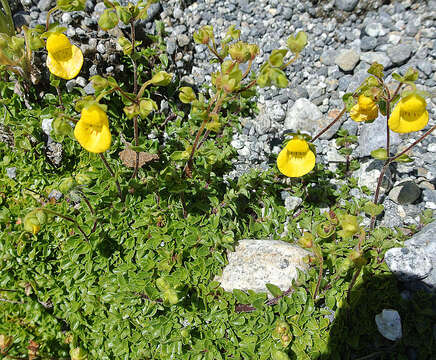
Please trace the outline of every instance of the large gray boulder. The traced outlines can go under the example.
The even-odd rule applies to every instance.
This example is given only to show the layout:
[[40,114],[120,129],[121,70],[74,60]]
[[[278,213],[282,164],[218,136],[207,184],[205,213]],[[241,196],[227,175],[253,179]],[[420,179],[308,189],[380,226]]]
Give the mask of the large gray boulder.
[[406,241],[404,248],[393,248],[387,251],[385,255],[385,261],[389,268],[407,288],[414,290],[423,289],[436,292],[436,222],[434,221],[426,226],[419,232]]
[[298,269],[303,270],[307,269],[307,265],[303,262],[303,258],[309,254],[309,252],[297,246],[278,240],[256,240],[246,239],[240,241],[234,252],[228,252],[228,264],[224,269],[222,275],[214,279],[220,282],[225,291],[233,291],[234,289],[247,290],[252,290],[256,292],[268,292],[266,284],[270,283],[275,285],[284,291],[288,290],[292,285],[292,281],[298,277]]

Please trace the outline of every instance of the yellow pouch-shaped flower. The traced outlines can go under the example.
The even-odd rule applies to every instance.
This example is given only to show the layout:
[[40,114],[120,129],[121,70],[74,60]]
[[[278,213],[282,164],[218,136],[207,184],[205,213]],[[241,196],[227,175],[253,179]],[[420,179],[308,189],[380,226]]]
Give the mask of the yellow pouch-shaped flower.
[[277,160],[277,165],[280,172],[285,175],[289,177],[300,177],[308,173],[314,168],[315,164],[315,154],[310,149],[308,143],[304,140],[298,138],[294,138],[288,142],[286,146],[279,154]]
[[106,113],[97,105],[91,105],[91,106],[82,110],[81,117],[74,130],[74,135],[82,147],[88,151],[94,153],[101,153],[109,149],[111,142],[111,135],[108,124],[108,118]]
[[429,115],[426,109],[426,103],[425,99],[417,94],[411,94],[399,100],[388,121],[388,125],[391,130],[398,133],[407,133],[421,130],[426,126],[429,120]]
[[64,79],[69,80],[77,76],[80,71],[83,64],[83,55],[80,49],[76,46],[71,44],[68,38],[63,34],[54,33],[50,35],[47,40],[46,47],[48,52],[47,61],[47,66],[50,72],[54,75]]
[[350,112],[350,116],[354,121],[358,122],[362,122],[372,121],[376,119],[378,115],[378,109],[377,105],[372,98],[364,95],[360,95],[358,99],[358,103],[352,107]]

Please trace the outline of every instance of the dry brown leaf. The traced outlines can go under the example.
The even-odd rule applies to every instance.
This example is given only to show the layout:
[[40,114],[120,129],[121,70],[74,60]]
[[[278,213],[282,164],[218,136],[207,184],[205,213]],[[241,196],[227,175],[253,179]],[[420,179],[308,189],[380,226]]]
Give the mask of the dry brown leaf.
[[[127,144],[125,145],[127,145],[126,149],[120,152],[119,156],[124,165],[128,167],[133,168],[135,167],[136,157],[136,152],[129,148]],[[159,157],[157,154],[153,154],[145,152],[141,152],[140,151],[139,156],[138,168],[140,168],[146,163],[159,159]]]

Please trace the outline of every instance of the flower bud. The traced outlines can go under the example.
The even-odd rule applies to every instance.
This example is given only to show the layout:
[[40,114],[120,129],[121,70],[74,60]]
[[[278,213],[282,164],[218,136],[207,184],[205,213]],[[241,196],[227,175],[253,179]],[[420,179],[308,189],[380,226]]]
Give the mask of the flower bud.
[[75,175],[75,181],[80,185],[89,185],[92,181],[92,180],[88,175],[83,173],[80,173]]
[[367,263],[367,259],[365,258],[363,253],[355,250],[353,250],[350,254],[349,256],[350,258],[356,266],[360,267],[366,265]]
[[54,134],[60,136],[72,136],[73,134],[73,130],[71,125],[68,120],[62,117],[63,116],[59,116],[53,121],[52,125]]
[[287,347],[291,341],[292,339],[292,335],[288,333],[283,335],[282,334],[281,340],[281,344],[282,342],[283,347]]
[[313,244],[314,236],[309,232],[305,232],[302,237],[298,240],[298,244],[304,248],[312,248]]
[[73,178],[71,177],[67,177],[62,180],[59,186],[59,190],[64,194],[66,194],[75,186],[75,182]]
[[180,89],[179,98],[182,103],[188,104],[196,100],[196,96],[192,88],[190,87],[183,87],[181,88]]
[[83,348],[77,347],[70,350],[70,354],[71,360],[87,360],[88,358],[88,357],[84,350],[81,349]]
[[240,63],[244,63],[250,59],[250,54],[248,51],[247,46],[248,45],[241,41],[239,41],[229,46],[229,53],[232,59]]
[[247,50],[250,55],[250,59],[253,60],[259,53],[259,49],[258,45],[254,44],[248,44],[247,46]]
[[139,111],[140,111],[139,107],[140,106],[135,103],[132,104],[128,106],[125,106],[123,109],[125,113],[129,120],[136,116],[139,115]]
[[141,117],[141,118],[145,119],[151,112],[158,109],[157,105],[153,100],[149,99],[143,99],[140,101],[139,108],[139,113]]
[[40,231],[41,225],[34,211],[32,211],[25,216],[23,222],[25,231],[31,232],[35,235]]
[[153,85],[161,86],[165,86],[169,85],[172,79],[172,74],[170,74],[164,71],[160,71],[154,75],[150,81]]
[[121,47],[123,51],[124,55],[129,55],[132,53],[133,49],[132,43],[126,38],[124,37],[120,37],[117,42]]
[[12,344],[13,340],[14,339],[10,336],[4,335],[5,334],[0,334],[0,350],[4,351],[6,349]]
[[339,235],[344,238],[350,237],[357,233],[359,231],[359,227],[358,220],[356,216],[350,215],[347,214],[340,217],[339,220],[342,230],[338,232]]
[[96,91],[101,91],[105,89],[108,85],[108,80],[103,77],[99,75],[95,75],[90,78],[91,83],[93,87]]

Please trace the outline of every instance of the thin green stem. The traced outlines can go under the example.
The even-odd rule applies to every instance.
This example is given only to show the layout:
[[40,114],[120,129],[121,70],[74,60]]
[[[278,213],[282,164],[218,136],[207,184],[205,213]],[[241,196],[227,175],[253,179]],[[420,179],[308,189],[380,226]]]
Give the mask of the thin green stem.
[[59,8],[56,6],[54,7],[48,11],[46,19],[46,30],[47,32],[49,28],[50,18],[51,14],[55,12]]
[[347,303],[350,304],[351,294],[352,288],[353,288],[362,269],[362,267],[359,267],[353,276],[353,277],[348,288],[347,293]]
[[118,192],[120,198],[122,202],[124,202],[124,198],[121,189],[121,187],[115,174],[111,167],[104,156],[103,153],[99,153],[99,155],[101,159],[111,176],[114,178]]
[[318,257],[320,262],[319,272],[318,277],[317,284],[314,292],[313,299],[315,302],[319,291],[319,290],[323,275],[323,259],[322,255]]
[[298,59],[299,55],[299,54],[298,52],[295,56],[286,63],[281,66],[280,69],[282,70],[284,69]]
[[49,213],[62,218],[75,224],[80,232],[81,232],[87,242],[89,242],[89,238],[80,226],[76,220],[68,216],[66,216],[50,209],[46,208],[40,208],[38,209]]

